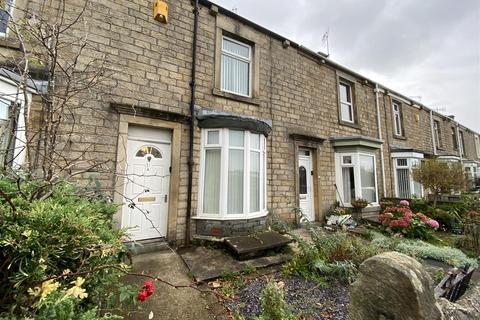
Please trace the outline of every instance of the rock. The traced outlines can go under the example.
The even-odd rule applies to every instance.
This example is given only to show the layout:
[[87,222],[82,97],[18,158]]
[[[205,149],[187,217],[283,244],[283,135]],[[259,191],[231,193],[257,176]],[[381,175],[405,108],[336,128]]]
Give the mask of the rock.
[[419,262],[403,254],[395,252],[388,252],[369,258],[361,264],[357,280],[352,284],[350,292],[349,319],[356,320],[375,320],[379,319],[404,320],[439,320],[444,317],[435,299],[432,284],[432,280]]
[[439,303],[445,316],[445,319],[452,320],[469,320],[480,319],[480,284],[478,283],[472,287],[468,288],[465,294],[455,303],[453,303],[443,298],[439,299]]

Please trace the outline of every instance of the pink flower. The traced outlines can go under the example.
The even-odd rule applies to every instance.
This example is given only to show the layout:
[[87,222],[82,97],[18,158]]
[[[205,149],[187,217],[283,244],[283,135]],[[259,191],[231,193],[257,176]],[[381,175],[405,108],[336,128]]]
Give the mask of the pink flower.
[[425,223],[434,229],[435,229],[435,230],[439,228],[439,224],[436,220],[430,219],[425,222]]
[[399,204],[405,206],[409,206],[409,202],[406,200],[401,200]]

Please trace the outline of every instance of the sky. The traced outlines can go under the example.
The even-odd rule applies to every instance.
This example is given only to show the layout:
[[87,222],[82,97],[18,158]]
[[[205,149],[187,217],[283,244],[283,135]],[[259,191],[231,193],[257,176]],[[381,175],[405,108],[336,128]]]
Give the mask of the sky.
[[406,96],[410,97],[439,112],[448,115],[455,115],[455,120],[480,134],[480,0],[213,0],[217,4],[230,10],[234,9],[236,13],[293,41],[316,51],[327,52],[326,43],[322,41],[323,35],[328,31],[330,59],[343,65]]

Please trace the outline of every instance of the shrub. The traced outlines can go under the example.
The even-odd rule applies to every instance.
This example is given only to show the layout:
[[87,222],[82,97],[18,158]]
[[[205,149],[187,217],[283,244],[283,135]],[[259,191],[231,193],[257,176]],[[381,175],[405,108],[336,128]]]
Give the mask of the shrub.
[[444,262],[452,266],[457,267],[464,266],[465,264],[469,264],[476,267],[478,264],[476,260],[468,257],[461,250],[446,246],[438,246],[419,240],[414,240],[395,237],[396,238],[387,237],[377,232],[371,232],[372,244],[384,250],[391,250],[400,252],[416,258],[428,259],[428,258]]
[[63,184],[53,189],[50,196],[43,200],[28,200],[37,188],[34,184],[26,183],[20,187],[7,180],[1,180],[0,187],[10,195],[8,201],[4,198],[0,203],[0,272],[2,276],[0,284],[0,314],[24,317],[35,317],[39,319],[71,319],[98,313],[94,309],[99,302],[107,299],[123,273],[120,269],[127,267],[122,263],[122,258],[126,253],[122,240],[123,231],[113,229],[111,219],[117,207],[100,197],[90,198],[74,195],[79,191],[69,184]]
[[324,278],[336,279],[347,282],[351,281],[356,274],[358,266],[366,259],[379,253],[378,248],[372,245],[367,241],[361,238],[340,231],[333,234],[327,234],[313,227],[310,231],[312,238],[312,244],[300,239],[296,239],[299,245],[299,252],[289,263],[284,266],[284,273],[291,274],[314,280],[321,283]]
[[461,191],[465,189],[466,181],[462,166],[459,162],[458,164],[450,163],[436,159],[428,159],[421,162],[420,166],[413,169],[413,178],[424,186],[424,188],[429,189],[434,195],[434,201],[433,206],[436,207],[438,196],[441,192]]
[[293,314],[291,310],[285,302],[284,283],[282,282],[269,281],[266,286],[262,293],[261,301],[262,309],[262,313],[260,316],[253,318],[256,320],[295,320],[296,318]]
[[437,221],[432,219],[421,213],[413,213],[409,206],[409,202],[405,200],[401,200],[399,205],[386,208],[379,217],[380,222],[386,231],[402,235],[409,238],[428,239],[432,237],[431,232],[436,229],[440,226]]

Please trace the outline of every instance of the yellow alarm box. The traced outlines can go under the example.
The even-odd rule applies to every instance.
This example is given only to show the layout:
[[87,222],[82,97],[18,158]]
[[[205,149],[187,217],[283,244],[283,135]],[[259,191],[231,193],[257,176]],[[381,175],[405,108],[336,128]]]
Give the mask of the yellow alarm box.
[[159,0],[155,0],[153,8],[153,15],[154,19],[160,22],[164,23],[168,23],[168,6],[166,2],[164,1]]

